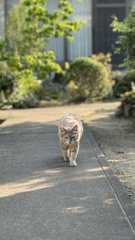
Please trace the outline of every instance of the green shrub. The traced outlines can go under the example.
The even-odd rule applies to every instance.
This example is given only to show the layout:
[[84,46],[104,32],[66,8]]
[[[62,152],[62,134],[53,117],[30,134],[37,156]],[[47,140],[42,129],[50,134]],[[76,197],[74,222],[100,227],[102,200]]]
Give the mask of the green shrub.
[[10,105],[11,103],[14,108],[22,108],[33,107],[37,107],[39,103],[40,96],[42,95],[42,87],[40,83],[36,82],[35,78],[33,77],[32,72],[27,70],[28,71],[24,71],[19,77],[18,75],[18,79],[15,84],[13,92],[10,97],[9,99]]
[[31,92],[27,93],[21,92],[17,89],[15,89],[11,97],[10,98],[10,103],[12,104],[13,108],[29,108],[38,107],[39,103],[39,101],[36,96],[32,93]]
[[0,61],[0,91],[4,91],[5,95],[7,95],[11,93],[13,88],[13,78],[14,80],[13,74],[12,74],[10,69],[5,61]]
[[49,76],[52,71],[55,71],[59,73],[62,72],[61,66],[55,62],[56,57],[52,50],[47,50],[47,46],[49,42],[49,39],[53,36],[57,37],[61,37],[65,36],[67,40],[73,41],[73,33],[80,30],[85,21],[81,20],[71,20],[70,15],[76,11],[72,8],[72,4],[68,1],[60,0],[58,4],[58,9],[51,13],[47,11],[47,4],[48,0],[30,0],[23,0],[16,4],[14,4],[13,9],[9,13],[6,20],[6,29],[5,34],[8,44],[5,42],[0,40],[0,58],[1,56],[1,49],[5,49],[4,54],[8,55],[8,64],[10,68],[16,70],[17,72],[23,69],[29,69],[36,73],[39,79],[44,79]]
[[100,62],[95,59],[94,59],[87,57],[82,57],[74,60],[71,64],[66,74],[66,78],[68,82],[67,89],[70,95],[73,100],[81,100],[79,101],[86,100],[98,100],[102,99],[107,96],[111,88],[112,84],[112,83],[109,78],[109,74],[105,66]]
[[112,58],[112,54],[110,53],[105,54],[103,53],[97,53],[99,54],[94,54],[91,56],[93,60],[94,59],[95,59],[103,64],[106,68],[107,69],[110,80],[114,79],[115,77],[120,75],[122,73],[118,70],[112,70],[112,63],[111,65]]
[[119,116],[129,117],[131,116],[135,118],[135,89],[129,92],[127,92],[121,95],[121,103],[116,112],[116,115]]
[[14,75],[13,73],[6,62],[7,61],[0,61],[0,107],[2,107],[8,103],[8,98],[12,92],[13,90]]
[[93,58],[91,59],[94,59],[100,62],[105,66],[107,66],[107,67],[110,72],[111,68],[111,59],[112,61],[111,57],[111,53],[103,54],[105,53],[101,53],[97,54],[93,54],[91,57]]
[[123,21],[119,21],[117,17],[115,16],[113,16],[113,20],[110,26],[112,27],[113,31],[119,33],[119,37],[116,41],[117,48],[115,48],[115,52],[120,53],[120,52],[124,52],[125,56],[124,63],[129,66],[135,69],[135,45],[134,41],[135,37],[135,31],[134,27],[135,19],[135,7],[132,7],[128,15]]
[[133,106],[135,103],[135,90],[131,90],[133,91],[127,92],[121,96],[122,98],[122,102],[127,103],[125,104],[131,103]]
[[6,100],[5,94],[3,90],[1,90],[0,93],[0,108],[4,106],[2,105],[5,105],[7,102],[7,98]]
[[116,84],[113,91],[114,92],[114,96],[116,97],[120,97],[120,95],[126,93],[124,92],[128,92],[132,90],[132,83],[135,83],[135,70],[131,69],[133,70],[129,70]]

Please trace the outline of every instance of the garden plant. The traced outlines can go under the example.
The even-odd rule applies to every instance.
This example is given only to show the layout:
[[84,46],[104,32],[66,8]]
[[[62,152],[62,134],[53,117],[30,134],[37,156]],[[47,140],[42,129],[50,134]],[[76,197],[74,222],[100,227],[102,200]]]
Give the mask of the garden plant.
[[125,76],[117,83],[115,88],[114,91],[115,96],[121,96],[121,103],[119,107],[116,112],[116,115],[119,116],[132,117],[130,116],[135,117],[135,66],[135,17],[135,8],[132,8],[128,17],[124,19],[124,21],[123,22],[119,22],[116,16],[115,16],[111,25],[111,26],[115,32],[117,31],[120,35],[118,41],[115,43],[120,44],[121,48],[117,48],[117,51],[121,52],[120,51],[122,48],[125,52],[125,63],[129,70]]
[[[28,82],[26,80],[24,85],[29,85],[29,80],[33,76],[33,80],[34,82],[34,77],[41,80],[49,76],[52,71],[61,72],[62,70],[59,64],[55,63],[55,55],[53,51],[47,49],[47,47],[49,40],[52,36],[57,37],[64,37],[71,41],[74,40],[72,36],[73,32],[79,31],[84,22],[80,20],[70,20],[70,16],[76,11],[72,7],[70,2],[66,0],[59,0],[58,10],[56,10],[52,13],[48,12],[47,7],[47,0],[21,0],[19,4],[14,5],[13,10],[9,14],[6,21],[6,26],[5,41],[1,39],[0,42],[0,93],[5,94],[5,98],[12,100],[16,93],[21,91],[20,80],[27,76]],[[33,93],[30,88],[29,95],[34,94],[35,99],[37,96]],[[25,91],[25,98],[27,93]],[[18,97],[19,102],[20,97]],[[24,106],[21,104],[22,108]],[[12,94],[12,97],[9,95]]]
[[79,101],[83,101],[85,100],[90,101],[99,100],[104,98],[107,97],[110,91],[112,86],[112,82],[109,76],[109,72],[105,65],[99,61],[93,58],[89,57],[83,57],[75,59],[72,63],[71,63],[66,75],[66,78],[69,83],[68,82],[67,88],[72,100]]

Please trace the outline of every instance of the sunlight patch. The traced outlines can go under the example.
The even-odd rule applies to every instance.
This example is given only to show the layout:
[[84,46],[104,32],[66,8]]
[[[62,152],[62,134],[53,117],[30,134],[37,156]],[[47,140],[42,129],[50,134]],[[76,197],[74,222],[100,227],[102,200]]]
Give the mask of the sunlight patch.
[[82,207],[78,206],[77,207],[73,207],[67,208],[61,211],[63,212],[76,213],[84,213],[88,210]]
[[0,186],[0,198],[11,196],[19,193],[29,192],[41,189],[50,188],[54,186],[56,184],[45,181],[45,178],[39,178],[41,179],[28,180],[30,181],[19,183],[13,183],[5,184]]

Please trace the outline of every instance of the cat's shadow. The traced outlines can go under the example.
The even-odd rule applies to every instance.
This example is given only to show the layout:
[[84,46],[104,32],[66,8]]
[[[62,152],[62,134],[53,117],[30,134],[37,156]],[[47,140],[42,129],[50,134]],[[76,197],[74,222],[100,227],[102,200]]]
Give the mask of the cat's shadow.
[[[44,167],[43,165],[44,168],[49,170],[49,169],[53,170],[51,169],[57,169],[61,168],[62,170],[62,167],[65,171],[66,168],[71,168],[75,169],[77,167],[71,167],[70,165],[70,161],[64,161],[64,159],[62,155],[57,156],[51,157],[46,161],[44,159],[44,165],[43,163]],[[79,157],[78,156],[77,162],[79,165],[80,161]]]
[[61,156],[50,157],[52,158],[48,161],[45,161],[45,168],[50,169],[56,168],[54,169],[59,168],[63,168],[70,167],[69,164],[71,162],[67,161],[64,161],[63,156],[59,155]]

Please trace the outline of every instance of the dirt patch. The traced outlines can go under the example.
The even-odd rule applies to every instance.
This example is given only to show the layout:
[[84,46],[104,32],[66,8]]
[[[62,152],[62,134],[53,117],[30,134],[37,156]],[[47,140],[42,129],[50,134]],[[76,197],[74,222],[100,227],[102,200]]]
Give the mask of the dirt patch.
[[83,120],[90,126],[91,131],[95,138],[99,146],[104,154],[106,159],[109,163],[111,167],[114,172],[118,177],[127,190],[129,195],[135,203],[135,130],[132,129],[132,120],[119,118],[115,117],[116,105],[112,103],[112,105],[109,110],[106,104],[102,109],[96,111],[92,114],[88,112],[82,116]]

